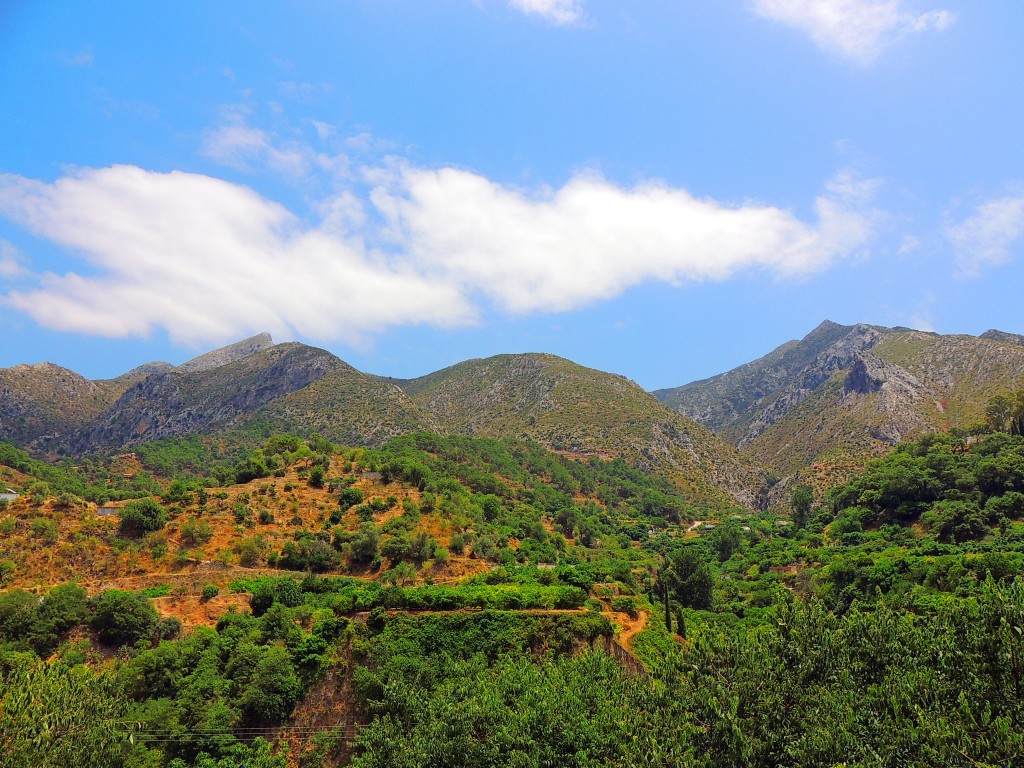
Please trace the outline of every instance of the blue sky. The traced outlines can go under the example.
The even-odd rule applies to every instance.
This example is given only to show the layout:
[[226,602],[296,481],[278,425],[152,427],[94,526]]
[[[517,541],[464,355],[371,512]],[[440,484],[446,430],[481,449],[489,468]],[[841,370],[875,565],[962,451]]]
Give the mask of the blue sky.
[[647,388],[673,386],[726,370],[810,331],[822,320],[904,325],[947,333],[1024,332],[1019,294],[1024,283],[1024,54],[1024,4],[922,0],[332,0],[273,2],[80,3],[11,1],[0,11],[0,366],[48,360],[100,379],[156,358],[174,363],[258,331],[326,347],[361,370],[399,377],[420,375],[464,359],[506,352],[545,351],[631,377]]

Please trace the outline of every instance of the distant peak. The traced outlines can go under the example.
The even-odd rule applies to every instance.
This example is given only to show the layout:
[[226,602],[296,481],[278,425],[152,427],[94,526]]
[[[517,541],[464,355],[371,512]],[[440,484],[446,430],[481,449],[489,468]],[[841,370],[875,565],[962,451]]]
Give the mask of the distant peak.
[[178,366],[178,370],[190,373],[194,373],[208,370],[228,364],[274,346],[272,336],[265,332],[201,355]]
[[1018,334],[1010,333],[995,329],[991,329],[980,335],[980,338],[999,342],[1017,345],[1024,346],[1024,336]]

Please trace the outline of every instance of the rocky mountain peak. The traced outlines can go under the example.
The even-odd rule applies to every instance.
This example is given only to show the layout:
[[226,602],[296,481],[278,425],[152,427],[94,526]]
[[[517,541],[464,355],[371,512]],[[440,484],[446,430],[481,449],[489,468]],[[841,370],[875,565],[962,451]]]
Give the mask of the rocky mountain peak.
[[178,370],[190,373],[195,373],[208,370],[222,366],[269,348],[274,345],[273,339],[269,333],[265,332],[201,355],[178,366]]

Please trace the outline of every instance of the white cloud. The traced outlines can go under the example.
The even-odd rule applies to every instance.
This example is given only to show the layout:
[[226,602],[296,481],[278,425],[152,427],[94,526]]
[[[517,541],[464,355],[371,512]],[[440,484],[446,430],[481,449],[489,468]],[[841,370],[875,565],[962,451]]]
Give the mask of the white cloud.
[[931,30],[944,30],[956,20],[954,14],[945,10],[918,12],[908,10],[902,0],[753,0],[753,9],[758,15],[789,26],[809,35],[820,48],[864,64],[872,62],[887,48],[909,35]]
[[391,226],[394,235],[415,263],[458,282],[465,291],[483,293],[508,312],[565,311],[614,296],[632,286],[649,281],[679,282],[726,279],[742,269],[763,267],[782,275],[799,275],[818,270],[864,243],[870,230],[866,217],[848,211],[842,198],[824,196],[817,200],[818,225],[807,225],[785,210],[762,205],[727,206],[654,181],[626,190],[595,176],[579,176],[561,188],[530,196],[472,173],[454,169],[427,170],[407,167],[398,171],[396,180],[373,191],[373,200]]
[[986,202],[978,207],[972,215],[947,229],[947,234],[957,249],[959,266],[966,275],[978,275],[984,267],[1003,264],[1010,259],[1012,246],[1024,237],[1024,196],[1007,196]]
[[398,163],[389,168],[367,169],[368,200],[347,189],[313,205],[318,219],[310,224],[246,187],[195,174],[150,172],[130,165],[83,171],[49,184],[12,175],[0,176],[0,213],[83,257],[87,273],[44,274],[33,287],[8,293],[4,301],[50,328],[113,336],[144,335],[164,327],[174,339],[194,344],[225,341],[264,328],[282,337],[359,342],[388,327],[415,323],[454,326],[471,323],[491,306],[510,313],[566,311],[606,299],[644,282],[721,281],[743,270],[763,270],[781,277],[807,275],[864,246],[872,232],[872,215],[863,208],[870,185],[842,175],[816,202],[817,222],[803,222],[791,212],[763,204],[725,205],[655,181],[626,189],[593,175],[578,176],[563,187],[527,193],[461,169],[424,169]]
[[0,278],[13,278],[20,277],[28,273],[23,265],[23,258],[19,250],[13,244],[6,240],[0,238]]
[[540,16],[558,25],[569,25],[581,21],[583,16],[582,0],[508,0],[511,6],[525,13]]
[[303,225],[293,214],[249,189],[205,176],[178,172],[163,174],[128,166],[83,171],[49,184],[9,175],[0,176],[0,210],[38,234],[80,253],[95,274],[46,274],[35,289],[9,293],[4,301],[49,328],[108,336],[148,335],[155,327],[164,327],[175,340],[191,344],[225,340],[262,328],[287,338],[339,339],[355,343],[388,326],[424,322],[447,326],[472,322],[475,312],[454,287],[362,247],[357,239],[345,240]]

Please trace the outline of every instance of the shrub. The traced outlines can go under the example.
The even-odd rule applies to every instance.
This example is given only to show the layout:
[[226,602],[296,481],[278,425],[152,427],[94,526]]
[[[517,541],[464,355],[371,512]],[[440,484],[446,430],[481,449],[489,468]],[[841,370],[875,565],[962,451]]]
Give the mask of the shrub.
[[191,520],[182,525],[181,534],[183,543],[187,546],[195,546],[207,543],[213,537],[213,529],[209,524],[203,521]]
[[31,522],[30,530],[33,537],[41,539],[45,544],[54,544],[58,539],[58,529],[56,523],[45,518],[36,518]]
[[346,510],[362,502],[364,497],[362,492],[358,489],[349,487],[343,490],[339,495],[339,506]]
[[150,499],[145,499],[130,502],[122,508],[119,515],[122,532],[138,535],[159,530],[166,524],[167,518],[166,510],[158,503]]
[[220,591],[216,585],[212,584],[206,584],[203,589],[202,594],[202,601],[209,601],[218,595]]
[[158,620],[156,611],[145,597],[135,592],[116,590],[108,590],[94,597],[90,604],[91,612],[90,625],[97,631],[101,640],[107,643],[119,645],[130,644],[152,636]]
[[611,603],[611,607],[613,611],[625,613],[634,618],[638,617],[638,606],[635,599],[630,596],[623,596],[612,599]]

